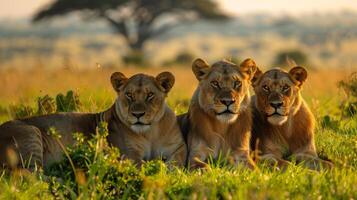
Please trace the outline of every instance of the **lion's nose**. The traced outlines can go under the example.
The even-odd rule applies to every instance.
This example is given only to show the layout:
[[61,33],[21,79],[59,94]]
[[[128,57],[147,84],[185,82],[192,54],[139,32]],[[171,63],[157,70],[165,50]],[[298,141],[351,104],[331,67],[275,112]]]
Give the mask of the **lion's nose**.
[[135,112],[137,111],[133,112],[132,111],[132,115],[139,119],[141,117],[145,115],[145,112]]
[[283,104],[282,102],[274,102],[269,104],[271,105],[271,106],[276,109],[280,108]]
[[227,106],[228,106],[234,103],[236,101],[232,99],[230,100],[220,100],[221,103]]

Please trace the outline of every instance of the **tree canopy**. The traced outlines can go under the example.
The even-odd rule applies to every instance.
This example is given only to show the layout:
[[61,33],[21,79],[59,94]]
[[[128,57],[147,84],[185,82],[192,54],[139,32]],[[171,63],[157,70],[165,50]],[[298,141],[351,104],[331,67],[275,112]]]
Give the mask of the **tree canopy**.
[[[201,18],[208,19],[227,19],[228,17],[219,8],[217,2],[210,0],[57,0],[46,6],[33,16],[33,21],[35,22],[54,17],[59,16],[78,11],[86,15],[106,20],[115,29],[117,33],[123,36],[132,49],[141,51],[145,42],[149,39],[162,34],[169,30],[174,26],[183,21],[192,20]],[[157,23],[158,20],[166,16],[170,16],[170,20],[166,22]]]

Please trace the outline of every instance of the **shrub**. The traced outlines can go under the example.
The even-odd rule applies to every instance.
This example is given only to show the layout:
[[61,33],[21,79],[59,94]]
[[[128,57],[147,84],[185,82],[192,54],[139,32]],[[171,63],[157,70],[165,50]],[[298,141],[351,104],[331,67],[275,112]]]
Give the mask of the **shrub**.
[[273,64],[278,67],[288,67],[287,64],[287,58],[289,58],[293,60],[299,65],[305,65],[308,63],[308,59],[307,55],[303,52],[299,50],[290,50],[286,51],[283,51],[277,54],[277,55]]
[[69,112],[78,111],[82,105],[79,99],[79,95],[71,90],[70,90],[65,94],[67,95],[62,95],[64,94],[60,93],[56,96],[56,100],[48,95],[43,96],[37,98],[37,110],[34,108],[28,105],[22,105],[24,104],[10,106],[10,111],[14,119],[20,119],[36,115],[42,115],[49,114],[57,112]]
[[346,117],[351,117],[357,114],[357,72],[353,72],[347,80],[342,80],[338,83],[338,87],[343,90],[346,95],[345,99],[341,102],[340,107],[343,116]]
[[68,155],[63,157],[61,161],[52,165],[45,170],[45,174],[56,178],[52,179],[50,186],[52,191],[56,191],[57,196],[67,198],[77,198],[79,197],[93,199],[117,199],[121,198],[128,199],[136,199],[140,197],[142,190],[143,179],[138,169],[128,160],[120,160],[120,155],[118,149],[109,146],[106,139],[108,132],[106,123],[103,123],[98,127],[96,135],[86,143],[82,134],[75,134],[76,144],[72,147],[67,147],[66,151]]
[[195,55],[189,52],[179,52],[174,59],[163,62],[162,66],[163,65],[165,66],[182,65],[189,65],[190,67],[191,62],[195,59]]
[[40,115],[48,114],[56,112],[56,104],[54,99],[48,95],[46,95],[42,97],[38,97],[37,101],[38,107],[38,112],[36,112]]
[[10,106],[10,112],[13,118],[18,119],[26,118],[32,116],[36,113],[34,108],[31,108],[33,107],[21,104],[19,105],[14,105]]
[[178,64],[187,64],[192,62],[195,58],[194,54],[193,54],[189,52],[182,52],[178,54],[175,59],[174,62]]
[[328,115],[325,115],[320,121],[322,129],[323,128],[328,128],[334,130],[338,130],[340,125],[340,122],[332,117]]
[[131,64],[140,66],[144,66],[146,63],[145,57],[143,52],[139,51],[134,51],[130,52],[130,53],[122,57],[124,63],[127,64]]
[[78,111],[81,105],[81,103],[79,99],[79,95],[71,90],[67,92],[66,96],[61,93],[56,96],[56,103],[57,107],[56,111],[59,112],[69,112]]

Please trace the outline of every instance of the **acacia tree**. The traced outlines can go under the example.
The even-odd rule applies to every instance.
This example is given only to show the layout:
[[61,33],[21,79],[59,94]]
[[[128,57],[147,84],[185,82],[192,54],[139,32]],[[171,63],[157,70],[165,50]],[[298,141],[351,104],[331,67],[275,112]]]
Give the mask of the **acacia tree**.
[[[144,43],[149,40],[164,33],[183,21],[192,20],[200,18],[209,19],[226,19],[227,17],[218,7],[217,3],[211,0],[56,0],[44,8],[34,15],[33,20],[35,22],[77,11],[81,12],[87,16],[94,17],[106,20],[115,30],[119,34],[124,37],[128,45],[132,50],[142,52]],[[165,18],[166,16],[166,20],[161,20]]]

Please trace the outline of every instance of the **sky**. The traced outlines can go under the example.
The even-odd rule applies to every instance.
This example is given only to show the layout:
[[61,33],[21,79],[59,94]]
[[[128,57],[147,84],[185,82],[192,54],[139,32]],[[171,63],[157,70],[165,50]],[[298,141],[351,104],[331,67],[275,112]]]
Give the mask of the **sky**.
[[[269,13],[277,15],[282,14],[286,14],[297,15],[305,13],[318,12],[318,13],[333,12],[338,12],[342,10],[348,10],[357,11],[357,0],[215,0],[219,2],[222,8],[231,14],[238,16],[242,14],[257,13]],[[53,0],[0,0],[0,18],[28,18],[40,8]]]
[[222,8],[235,15],[250,13],[254,13],[267,12],[273,14],[287,14],[296,15],[315,12],[319,13],[334,12],[339,12],[344,10],[348,10],[357,12],[357,0],[220,0]]

